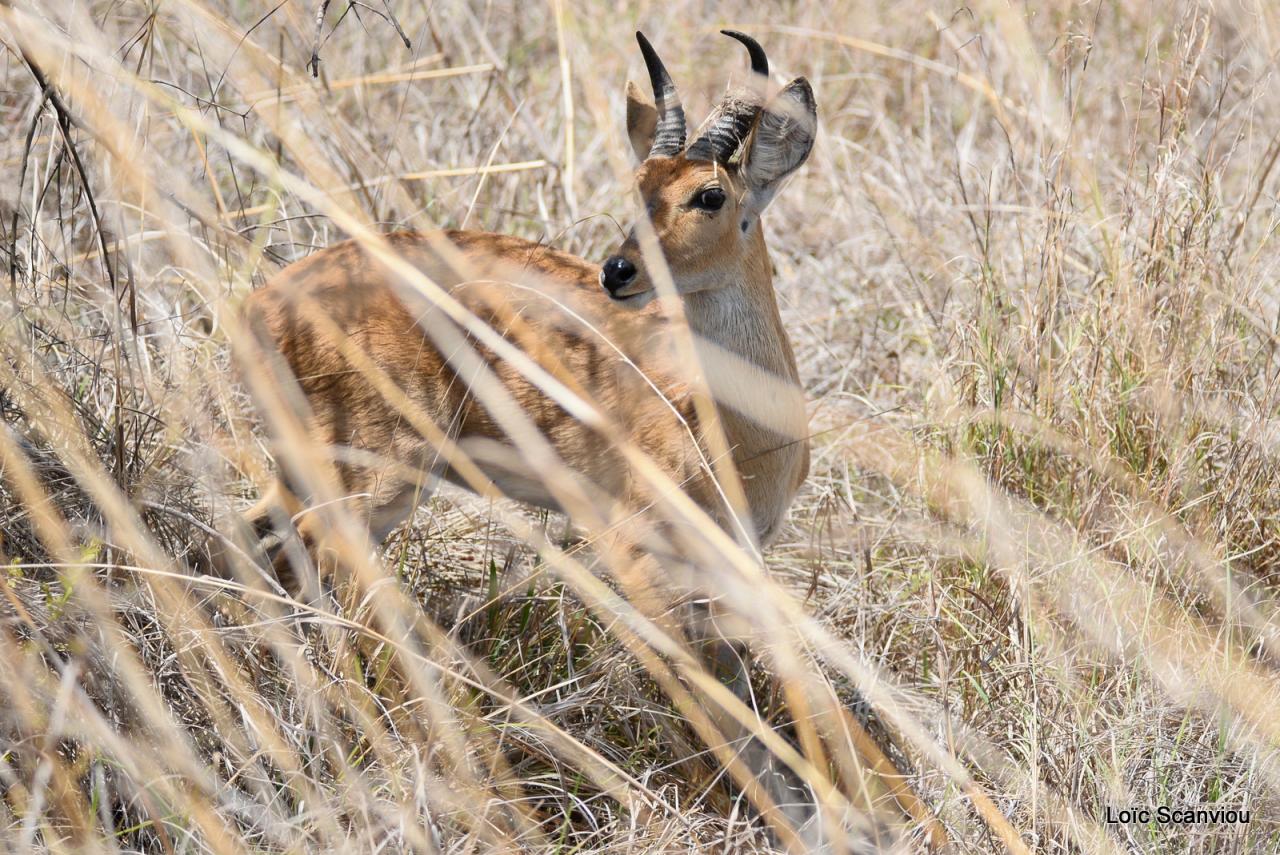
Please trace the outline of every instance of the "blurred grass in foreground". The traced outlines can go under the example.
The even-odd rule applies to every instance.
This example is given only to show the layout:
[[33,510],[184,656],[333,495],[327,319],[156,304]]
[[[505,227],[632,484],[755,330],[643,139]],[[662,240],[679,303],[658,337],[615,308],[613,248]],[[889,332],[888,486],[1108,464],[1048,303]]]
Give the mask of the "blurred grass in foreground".
[[[805,74],[816,88],[822,131],[815,154],[766,219],[781,300],[811,401],[815,467],[786,532],[767,557],[771,582],[726,573],[726,596],[784,645],[765,662],[789,690],[775,697],[761,674],[759,711],[777,726],[811,710],[796,733],[828,806],[878,813],[909,849],[926,835],[887,794],[893,781],[865,768],[864,726],[961,852],[1280,852],[1277,386],[1280,11],[1260,0],[1208,4],[936,3],[640,4],[621,16],[608,3],[331,5],[313,79],[314,4],[17,3],[1,9],[0,261],[5,268],[0,370],[0,547],[7,568],[0,599],[0,847],[6,851],[693,851],[771,847],[691,721],[714,698],[640,617],[589,572],[598,557],[573,539],[568,521],[450,491],[423,508],[366,569],[399,581],[350,610],[295,605],[265,591],[186,574],[206,542],[268,482],[268,440],[230,364],[237,302],[275,269],[358,228],[460,226],[518,233],[599,260],[630,218],[622,84],[643,75],[631,32],[646,29],[699,117],[741,57],[712,33],[731,25],[762,40],[780,78]],[[1251,808],[1249,826],[1107,827],[1105,806],[1210,804]],[[63,126],[19,50],[47,77],[72,120]]]

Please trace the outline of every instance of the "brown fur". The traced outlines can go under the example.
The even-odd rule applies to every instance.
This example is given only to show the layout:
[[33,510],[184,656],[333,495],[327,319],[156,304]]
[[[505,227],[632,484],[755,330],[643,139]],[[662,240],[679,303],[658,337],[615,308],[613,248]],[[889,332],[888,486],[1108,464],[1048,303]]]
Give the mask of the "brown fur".
[[[598,268],[579,258],[514,237],[474,232],[447,232],[431,235],[396,233],[386,238],[392,248],[572,389],[599,406],[624,435],[606,436],[571,417],[512,365],[479,347],[485,362],[563,460],[604,494],[625,499],[633,480],[613,445],[627,440],[655,458],[670,477],[717,517],[724,518],[696,447],[680,420],[696,429],[697,418],[688,383],[674,370],[670,322],[657,301],[634,311],[614,304],[598,283]],[[341,462],[337,466],[341,494],[357,495],[376,541],[410,514],[428,472],[459,480],[433,444],[413,429],[342,351],[352,346],[395,382],[407,398],[464,449],[493,450],[475,440],[510,444],[498,421],[469,393],[468,384],[418,324],[432,309],[425,301],[411,309],[392,275],[352,241],[317,253],[285,269],[246,301],[245,315],[264,343],[279,351],[305,398],[310,437],[319,447],[352,449],[425,474],[419,481],[390,474],[378,466]],[[773,450],[790,441],[726,410],[720,414],[753,511],[759,534],[771,536],[807,467],[807,442]],[[754,281],[740,283],[743,297],[760,304],[760,328],[774,340],[745,348],[743,355],[794,383],[795,369],[772,295],[763,240],[757,235],[738,264]],[[537,474],[491,460],[483,469],[506,493],[549,508],[557,504],[540,486]],[[308,504],[307,490],[287,475],[246,517],[261,532],[267,514],[280,509],[292,516]],[[610,345],[611,341],[661,390],[675,412]],[[570,307],[604,334],[598,337],[556,305]],[[697,300],[686,298],[686,309],[697,330]],[[683,247],[672,263],[694,254]],[[739,352],[749,342],[726,343]]]
[[[375,542],[406,518],[437,475],[463,482],[460,471],[441,455],[441,438],[458,443],[504,493],[546,507],[558,506],[536,468],[523,462],[497,416],[478,401],[456,355],[445,355],[428,332],[444,321],[440,312],[353,241],[317,253],[283,270],[247,301],[245,313],[268,351],[277,350],[302,393],[304,422],[315,446],[344,450],[337,463],[338,491],[364,513]],[[730,517],[703,462],[706,450],[688,375],[673,346],[674,322],[662,307],[634,230],[618,251],[640,270],[634,282],[611,300],[599,283],[598,265],[512,236],[452,231],[428,234],[398,233],[387,237],[388,246],[573,391],[596,404],[614,426],[610,435],[576,420],[509,362],[479,345],[480,358],[562,460],[601,496],[634,502],[637,483],[617,447],[626,441],[653,457],[668,476],[724,525]],[[773,294],[770,263],[751,189],[737,168],[677,156],[647,159],[637,169],[637,185],[691,332],[737,359],[737,368],[712,367],[704,380],[719,404],[714,411],[740,477],[754,535],[762,543],[771,539],[808,470],[806,421],[793,354]],[[259,534],[270,528],[268,517],[295,516],[313,499],[299,477],[288,472],[245,518]],[[371,369],[390,378],[407,401],[430,419],[430,430],[417,431],[367,376]],[[628,114],[634,145],[640,150],[654,123],[631,89]],[[700,210],[692,201],[709,186],[724,190],[727,199],[719,211]],[[298,528],[310,546],[315,540],[304,521]]]
[[[728,350],[782,384],[798,390],[799,382],[794,356],[780,316],[773,289],[771,267],[758,214],[749,209],[747,191],[735,169],[681,157],[646,160],[637,171],[637,185],[672,281],[681,297],[686,320],[694,335]],[[768,542],[808,471],[807,419],[798,394],[788,399],[760,399],[758,394],[749,412],[721,407],[720,417],[744,486],[757,533],[763,542]],[[618,251],[640,269],[635,281],[618,295],[640,301],[657,291],[634,231]],[[726,191],[725,205],[717,212],[702,211],[691,204],[698,194],[713,186]],[[785,431],[769,430],[750,416],[757,411],[771,410],[771,421],[785,425]],[[733,375],[707,378],[714,396],[720,383],[748,383],[745,377]]]
[[[560,504],[543,461],[532,459],[509,428],[513,416],[484,391],[493,378],[563,464],[582,478],[582,491],[617,521],[656,498],[619,449],[634,445],[726,529],[741,498],[746,503],[748,533],[762,546],[774,536],[809,467],[807,423],[795,360],[778,311],[759,215],[786,176],[802,164],[812,143],[813,104],[807,82],[790,85],[810,112],[807,123],[770,122],[745,145],[746,160],[729,166],[677,156],[647,158],[657,123],[654,109],[633,86],[628,89],[628,131],[641,163],[635,179],[666,273],[657,270],[634,229],[617,251],[637,267],[636,278],[610,297],[601,285],[599,265],[514,237],[476,232],[398,233],[384,238],[393,250],[546,372],[607,415],[605,428],[578,420],[489,342],[467,338],[443,310],[353,241],[331,247],[285,269],[246,302],[245,314],[261,345],[262,367],[282,366],[299,419],[278,423],[276,433],[287,443],[301,423],[311,442],[299,446],[332,450],[338,494],[362,515],[375,542],[407,517],[438,476],[476,487],[475,472],[445,450],[454,445],[506,494],[552,509]],[[325,544],[324,515],[305,512],[318,499],[309,486],[325,479],[288,454],[280,454],[285,467],[277,483],[245,517],[261,538],[282,520],[293,520],[315,565]],[[709,659],[737,672],[733,685],[744,694],[749,686],[744,665],[704,607],[691,623],[692,636],[709,646]],[[794,798],[795,788],[758,743],[747,743],[742,757],[778,802]],[[742,490],[719,484],[704,462],[722,447],[711,439],[722,433]],[[673,316],[692,333],[707,376],[695,379]],[[725,203],[715,211],[696,203],[699,194],[712,186],[724,190]],[[281,544],[273,565],[288,587],[293,558]],[[654,299],[668,274],[682,310]],[[632,596],[649,584],[625,566],[621,579]],[[725,735],[742,734],[731,716],[716,717]],[[693,389],[708,388],[715,404],[700,406]],[[623,531],[622,545],[640,545],[634,531]],[[807,807],[792,818],[806,821],[814,813]],[[258,398],[272,391],[259,382]]]

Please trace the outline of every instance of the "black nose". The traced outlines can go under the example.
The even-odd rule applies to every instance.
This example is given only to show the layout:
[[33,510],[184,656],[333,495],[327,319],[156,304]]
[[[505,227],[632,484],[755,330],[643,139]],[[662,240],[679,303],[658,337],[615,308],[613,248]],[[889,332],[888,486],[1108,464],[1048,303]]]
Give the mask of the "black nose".
[[633,263],[620,255],[613,255],[603,265],[600,279],[602,285],[613,295],[630,283],[636,278],[637,270]]

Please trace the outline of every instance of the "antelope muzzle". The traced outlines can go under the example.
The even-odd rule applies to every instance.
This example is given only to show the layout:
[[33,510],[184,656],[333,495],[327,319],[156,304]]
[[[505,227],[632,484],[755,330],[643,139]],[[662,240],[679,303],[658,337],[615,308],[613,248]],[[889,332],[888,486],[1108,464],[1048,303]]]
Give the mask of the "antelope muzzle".
[[603,264],[600,275],[600,283],[612,299],[621,302],[629,302],[642,295],[648,293],[649,289],[641,280],[643,280],[637,265],[624,255],[620,253],[611,256]]

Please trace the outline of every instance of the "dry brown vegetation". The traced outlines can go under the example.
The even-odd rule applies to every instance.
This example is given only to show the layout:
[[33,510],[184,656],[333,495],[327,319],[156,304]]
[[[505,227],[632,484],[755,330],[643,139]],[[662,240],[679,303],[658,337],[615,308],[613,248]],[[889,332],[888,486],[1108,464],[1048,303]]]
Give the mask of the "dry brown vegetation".
[[[799,651],[761,667],[759,710],[806,758],[830,812],[878,816],[883,847],[921,848],[931,832],[888,795],[892,779],[867,768],[869,739],[892,761],[957,852],[1280,852],[1280,474],[1277,470],[1280,93],[1280,8],[1269,2],[934,2],[640,3],[620,14],[606,2],[332,2],[321,33],[318,79],[308,74],[317,3],[18,1],[0,4],[0,265],[0,558],[0,848],[7,852],[764,851],[775,846],[693,724],[715,696],[603,582],[565,519],[444,491],[368,567],[398,583],[352,607],[295,604],[256,587],[191,576],[207,536],[255,498],[271,472],[270,442],[230,364],[236,305],[274,269],[363,228],[465,226],[517,233],[602,261],[633,214],[622,111],[623,81],[644,77],[631,32],[642,27],[659,47],[697,118],[743,57],[714,30],[733,25],[765,43],[780,81],[803,73],[816,89],[822,128],[813,158],[765,217],[779,292],[811,404],[814,469],[760,580],[742,571],[726,596]],[[1105,807],[1207,804],[1250,809],[1249,825],[1106,825]],[[767,670],[795,691],[771,693]],[[785,726],[810,708],[814,727]]]

